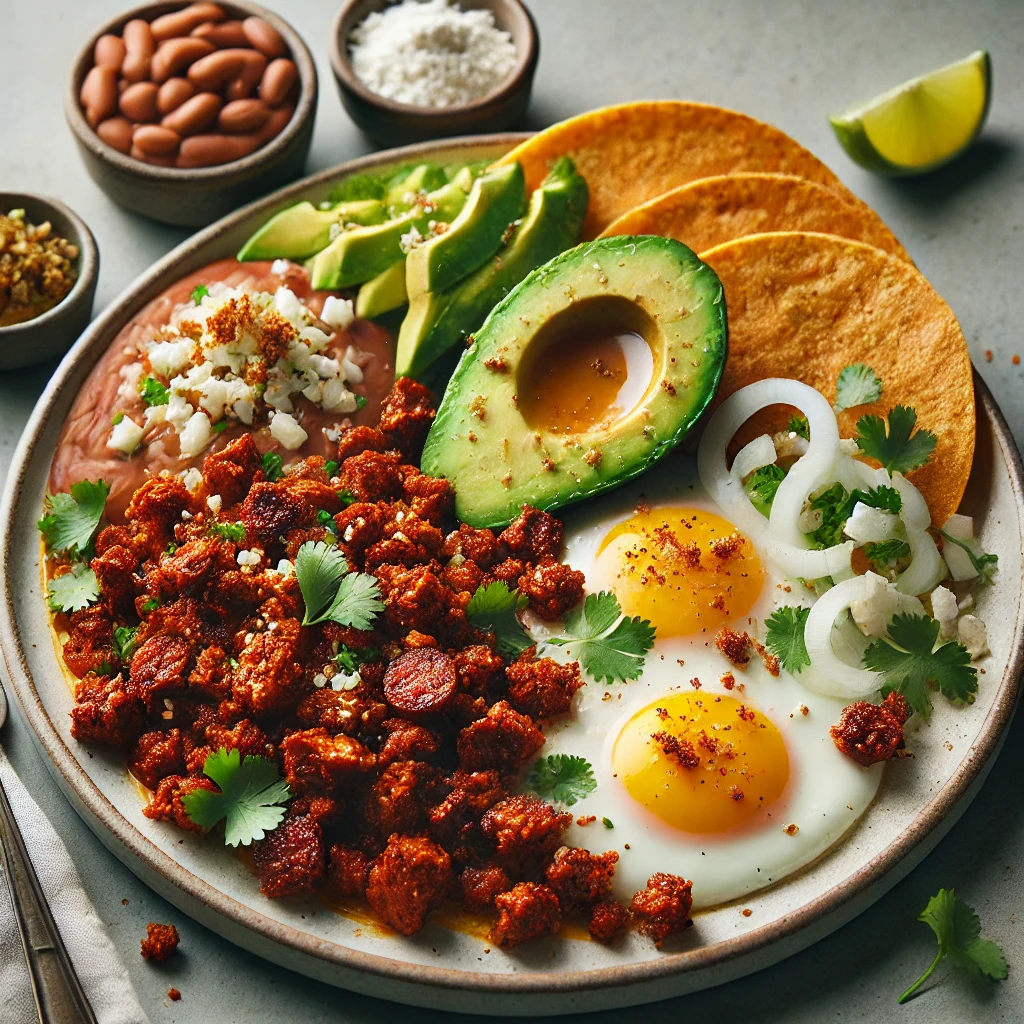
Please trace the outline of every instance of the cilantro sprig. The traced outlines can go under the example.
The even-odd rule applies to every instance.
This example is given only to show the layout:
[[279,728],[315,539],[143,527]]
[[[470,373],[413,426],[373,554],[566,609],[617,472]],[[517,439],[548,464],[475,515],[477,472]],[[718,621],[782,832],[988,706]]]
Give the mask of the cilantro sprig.
[[532,767],[527,780],[527,785],[531,791],[547,800],[567,806],[571,806],[595,790],[597,783],[591,764],[584,757],[557,753],[539,759]]
[[946,956],[959,968],[976,977],[985,976],[995,980],[1005,980],[1008,975],[1008,965],[1002,950],[996,942],[980,938],[980,919],[971,906],[956,897],[955,890],[940,889],[928,902],[918,919],[929,926],[936,935],[938,950],[935,958],[919,979],[900,996],[898,1001],[901,1005],[911,998]]
[[169,404],[170,393],[168,387],[152,376],[146,376],[140,388],[140,395],[144,403],[151,407]]
[[971,654],[959,642],[948,642],[936,647],[941,624],[927,616],[902,613],[894,616],[888,627],[889,639],[881,637],[872,642],[863,653],[863,664],[867,668],[883,675],[884,681],[881,689],[883,696],[895,691],[903,695],[912,710],[928,720],[932,708],[930,684],[934,684],[949,700],[971,703],[977,691],[977,670],[971,666]]
[[265,477],[268,481],[272,482],[276,481],[281,477],[282,473],[283,460],[280,454],[268,450],[262,457],[262,464]]
[[786,475],[786,470],[776,464],[769,464],[754,471],[747,480],[744,486],[751,503],[767,518],[770,513],[771,507],[779,487]]
[[766,632],[765,646],[778,658],[783,668],[791,672],[798,672],[811,664],[805,641],[805,627],[810,611],[809,607],[784,605],[779,607],[765,620]]
[[809,441],[809,423],[806,417],[802,415],[794,415],[789,421],[786,430],[793,433]]
[[615,595],[608,591],[590,595],[564,618],[564,635],[550,638],[545,642],[559,646],[569,645],[583,669],[598,682],[625,682],[640,676],[643,671],[645,656],[652,646],[656,631],[649,621],[637,616],[631,618],[624,616]]
[[279,825],[285,814],[284,804],[293,796],[287,784],[281,777],[276,764],[266,757],[249,755],[243,761],[238,750],[222,748],[206,757],[203,772],[218,785],[220,793],[198,788],[182,796],[182,803],[189,818],[204,829],[211,828],[224,818],[225,822],[225,844],[233,847],[250,845],[253,841],[262,839]]
[[83,562],[75,562],[70,572],[54,578],[47,585],[48,604],[51,610],[68,613],[80,610],[97,601],[99,597],[99,585],[97,577],[91,568]]
[[202,298],[209,294],[209,290],[205,284],[200,284],[193,289],[190,296],[192,302],[198,306],[201,302]]
[[847,492],[844,486],[837,482],[809,501],[809,507],[821,514],[821,525],[808,535],[818,547],[825,548],[841,543],[844,539],[843,531],[846,523],[858,503],[895,514],[902,510],[902,499],[899,492],[894,488],[884,485],[870,489],[866,492],[856,488],[851,492]]
[[476,627],[493,633],[500,653],[504,658],[515,658],[534,644],[534,640],[519,621],[518,614],[526,605],[527,599],[515,589],[510,589],[504,581],[497,580],[477,588],[466,609],[468,619]]
[[369,630],[384,606],[377,579],[370,574],[351,572],[344,556],[335,546],[322,542],[305,542],[298,550],[294,563],[295,573],[305,605],[305,609],[302,625],[309,626],[329,621],[361,630]]
[[896,406],[888,413],[888,430],[884,420],[878,416],[864,416],[858,419],[856,440],[861,451],[879,462],[889,472],[906,473],[927,463],[935,450],[937,439],[935,434],[925,428],[914,431],[917,415],[913,408],[905,406]]
[[878,401],[882,395],[882,382],[873,369],[865,364],[858,363],[845,366],[838,376],[836,390],[836,400],[832,407],[837,413],[846,409]]
[[69,493],[47,494],[44,500],[44,517],[38,521],[38,527],[42,534],[48,551],[52,553],[66,553],[83,557],[87,554],[104,513],[106,499],[111,489],[102,479],[96,482],[85,480],[71,485]]
[[911,553],[909,545],[906,541],[898,538],[892,538],[881,542],[869,542],[864,545],[864,553],[874,569],[882,575],[887,575],[901,559],[908,558]]
[[129,663],[140,642],[138,635],[140,627],[119,626],[114,628],[112,642],[112,651],[114,655],[123,665]]
[[217,522],[211,523],[209,529],[211,533],[223,539],[237,543],[241,543],[245,541],[247,534],[246,528],[242,522]]

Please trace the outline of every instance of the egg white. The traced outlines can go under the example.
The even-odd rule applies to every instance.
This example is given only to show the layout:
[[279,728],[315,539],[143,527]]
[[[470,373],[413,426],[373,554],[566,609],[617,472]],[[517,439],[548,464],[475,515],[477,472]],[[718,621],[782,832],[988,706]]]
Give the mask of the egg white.
[[[869,806],[881,782],[883,764],[864,769],[837,751],[829,733],[846,701],[813,693],[786,670],[773,678],[755,656],[746,670],[736,670],[715,647],[713,632],[696,636],[656,639],[640,679],[614,686],[589,682],[577,695],[573,715],[548,725],[543,754],[562,753],[583,756],[592,764],[597,784],[595,791],[571,807],[574,819],[565,841],[598,852],[615,849],[620,855],[614,883],[616,897],[627,901],[659,870],[692,879],[694,907],[713,907],[774,883],[811,862],[839,840]],[[789,783],[778,802],[756,813],[749,823],[727,832],[712,835],[688,834],[672,828],[631,797],[612,766],[612,748],[623,726],[635,713],[671,692],[694,692],[689,680],[699,677],[703,694],[729,694],[766,715],[783,735],[790,761]],[[640,480],[565,516],[566,562],[590,575],[600,542],[611,528],[631,516],[641,496],[651,507],[684,505],[723,514],[702,488],[692,458],[678,453]],[[751,613],[731,623],[735,629],[763,636],[761,624],[777,604],[794,603],[797,584],[783,578],[766,563],[767,578]],[[730,670],[736,677],[737,689],[726,691],[719,678]],[[598,820],[581,827],[575,819],[592,815]]]

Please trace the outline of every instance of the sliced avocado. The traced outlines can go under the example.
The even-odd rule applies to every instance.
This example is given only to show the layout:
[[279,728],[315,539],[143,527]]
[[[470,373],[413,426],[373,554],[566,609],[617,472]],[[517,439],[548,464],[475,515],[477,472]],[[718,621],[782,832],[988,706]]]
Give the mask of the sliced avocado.
[[356,301],[355,310],[357,316],[364,319],[373,319],[406,305],[407,297],[405,278],[405,260],[402,259],[374,278],[361,285]]
[[455,488],[457,517],[475,527],[495,527],[511,522],[525,503],[547,510],[569,505],[616,486],[643,472],[685,438],[713,398],[723,372],[727,346],[726,308],[722,287],[714,271],[679,241],[651,236],[605,238],[575,247],[531,273],[491,312],[453,373],[420,459],[423,473],[447,478]]
[[327,246],[332,239],[332,234],[349,224],[370,225],[379,223],[386,219],[388,213],[380,200],[368,199],[336,204],[327,210],[318,210],[309,202],[301,202],[285,209],[272,217],[248,239],[238,253],[237,260],[242,261],[283,258],[297,260],[309,257]]
[[432,163],[422,163],[404,166],[392,174],[387,181],[386,203],[397,210],[408,209],[412,204],[412,197],[421,192],[431,192],[443,187],[450,179],[441,167]]
[[330,290],[349,287],[374,278],[405,257],[402,239],[415,229],[418,233],[428,232],[430,221],[452,221],[466,202],[467,190],[463,187],[465,179],[460,178],[423,197],[409,211],[377,225],[354,228],[344,232],[307,262],[313,288]]
[[422,294],[412,302],[399,332],[396,359],[396,376],[418,377],[445,352],[468,338],[483,322],[490,310],[520,281],[532,270],[577,243],[588,204],[588,187],[568,157],[561,157],[532,196],[526,214],[506,243],[491,260],[450,289]]
[[489,171],[475,180],[463,208],[446,231],[433,237],[410,251],[407,262],[407,290],[411,301],[426,293],[448,289],[489,260],[507,239],[510,225],[523,214],[526,204],[525,181],[521,166],[513,163]]

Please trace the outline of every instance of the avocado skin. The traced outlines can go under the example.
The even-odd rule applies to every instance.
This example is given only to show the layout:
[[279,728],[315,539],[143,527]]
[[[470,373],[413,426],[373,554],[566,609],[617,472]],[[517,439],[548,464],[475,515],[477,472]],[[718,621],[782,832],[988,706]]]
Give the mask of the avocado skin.
[[465,340],[483,323],[491,309],[532,270],[577,243],[587,209],[588,193],[586,182],[576,171],[570,157],[561,157],[532,196],[526,214],[507,242],[489,262],[448,290],[423,294],[412,302],[399,334],[396,358],[396,375],[418,377],[442,354]]
[[411,251],[407,261],[407,290],[411,302],[422,294],[446,290],[488,261],[501,247],[509,228],[524,212],[526,205],[525,179],[520,165],[515,163],[488,171],[474,181],[465,204],[444,233],[431,238]]
[[[423,473],[448,479],[455,490],[458,519],[474,527],[501,527],[512,521],[526,503],[547,511],[571,505],[622,484],[647,470],[687,436],[713,399],[723,373],[727,351],[727,327],[724,291],[714,271],[681,242],[653,236],[604,238],[575,247],[533,271],[491,312],[453,374],[420,458]],[[652,325],[655,381],[637,407],[619,420],[571,439],[529,426],[516,405],[517,370],[529,342],[546,322],[575,304],[614,296],[639,306]]]
[[332,226],[349,224],[374,225],[387,219],[387,210],[379,200],[368,199],[339,203],[326,210],[318,210],[308,201],[300,202],[277,213],[261,226],[246,242],[238,252],[237,258],[240,262],[279,258],[301,260],[314,255],[330,243]]
[[363,319],[373,319],[406,305],[408,300],[405,283],[405,260],[403,259],[361,286],[356,299],[355,310],[356,316]]
[[400,239],[413,228],[425,233],[431,220],[449,221],[455,218],[465,202],[467,195],[466,176],[462,176],[427,195],[427,205],[417,205],[407,212],[376,225],[354,228],[344,232],[307,262],[313,288],[331,290],[349,287],[370,280],[405,258]]

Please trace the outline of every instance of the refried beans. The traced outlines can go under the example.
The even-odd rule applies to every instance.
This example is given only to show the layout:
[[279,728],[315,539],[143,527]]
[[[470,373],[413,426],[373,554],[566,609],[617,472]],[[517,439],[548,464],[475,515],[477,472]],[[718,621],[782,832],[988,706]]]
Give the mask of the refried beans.
[[[64,425],[56,449],[49,480],[50,492],[68,491],[79,480],[105,480],[111,487],[105,511],[110,522],[120,522],[133,492],[150,477],[168,471],[175,476],[192,467],[200,467],[205,457],[250,431],[261,453],[278,448],[266,424],[253,427],[233,421],[195,458],[182,458],[176,432],[163,426],[148,432],[144,444],[129,458],[108,446],[114,414],[121,412],[137,418],[146,408],[129,369],[140,360],[140,345],[151,340],[154,330],[167,324],[175,307],[188,301],[195,287],[218,282],[247,291],[275,291],[284,284],[318,316],[330,292],[312,291],[307,271],[292,263],[283,274],[272,274],[270,261],[242,263],[229,258],[211,264],[181,279],[144,307],[118,334],[82,387]],[[333,333],[324,353],[340,358],[350,345],[359,350],[364,382],[353,388],[367,400],[365,407],[349,416],[326,412],[300,395],[294,399],[309,439],[295,452],[282,452],[288,462],[314,455],[330,457],[336,448],[324,432],[346,424],[375,425],[379,420],[383,401],[394,380],[394,343],[387,331],[368,320],[355,319],[347,329]]]

